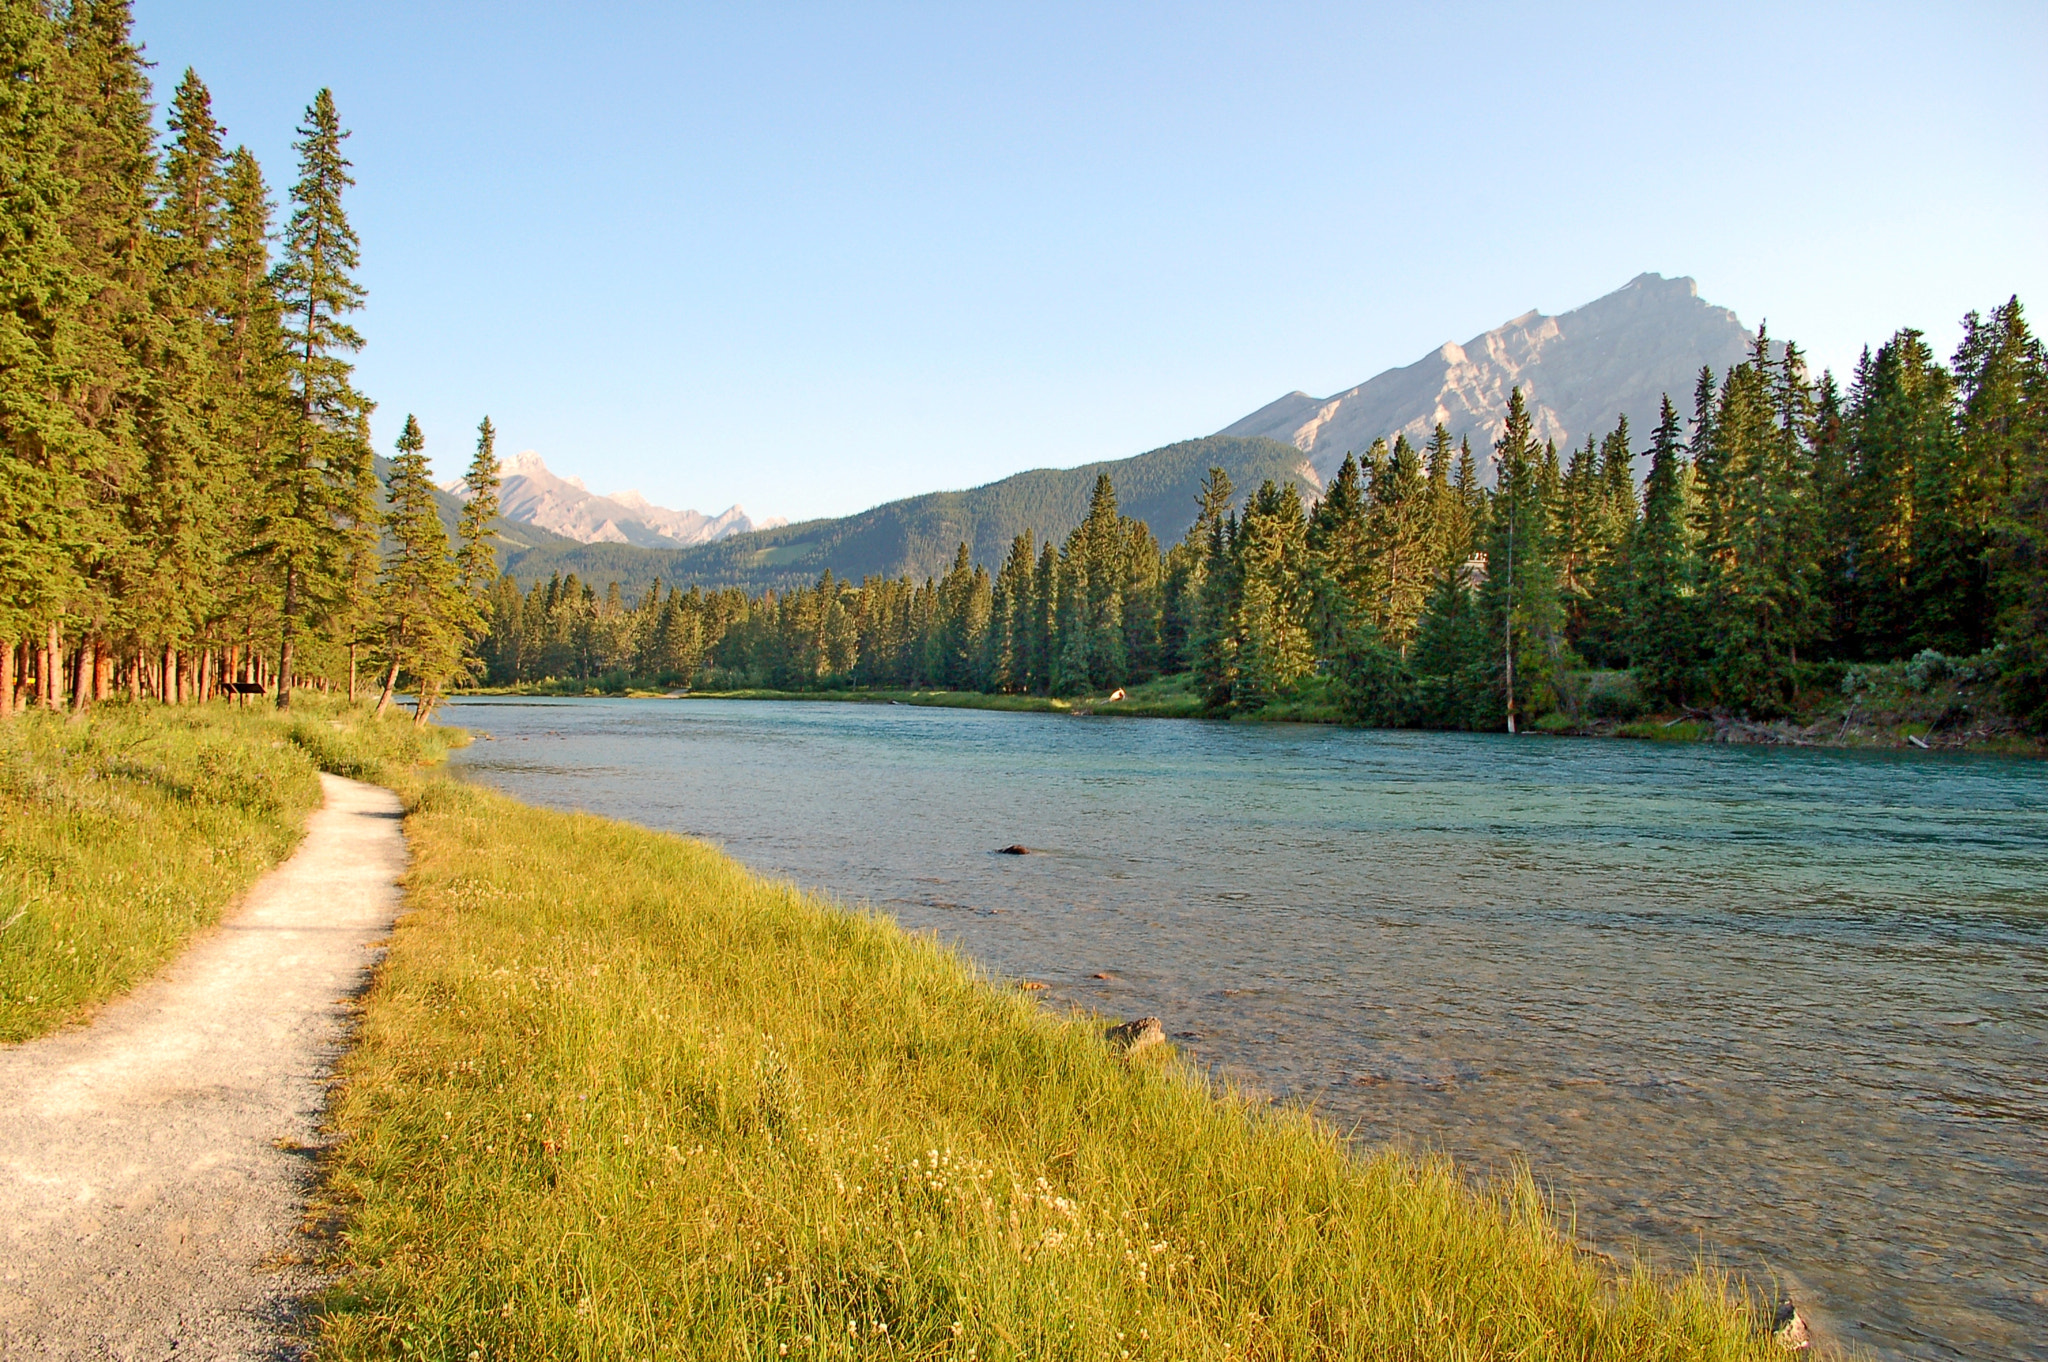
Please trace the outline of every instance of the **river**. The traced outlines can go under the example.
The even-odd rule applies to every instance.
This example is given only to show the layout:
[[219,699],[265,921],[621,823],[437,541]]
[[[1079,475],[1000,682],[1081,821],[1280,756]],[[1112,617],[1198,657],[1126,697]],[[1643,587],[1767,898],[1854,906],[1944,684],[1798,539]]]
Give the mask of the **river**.
[[[2011,758],[1742,748],[1015,714],[822,702],[479,699],[449,705],[446,721],[492,736],[454,755],[458,771],[536,804],[593,811],[710,840],[752,866],[937,932],[998,975],[1044,980],[1048,1002],[1160,1018],[1181,1048],[1213,1071],[1314,1109],[1359,1140],[1444,1149],[1484,1171],[1524,1159],[1576,1214],[1582,1240],[1680,1265],[1700,1255],[1759,1280],[1775,1275],[1830,1336],[1887,1358],[2048,1357],[2048,764]],[[1019,842],[1042,855],[991,854]]]

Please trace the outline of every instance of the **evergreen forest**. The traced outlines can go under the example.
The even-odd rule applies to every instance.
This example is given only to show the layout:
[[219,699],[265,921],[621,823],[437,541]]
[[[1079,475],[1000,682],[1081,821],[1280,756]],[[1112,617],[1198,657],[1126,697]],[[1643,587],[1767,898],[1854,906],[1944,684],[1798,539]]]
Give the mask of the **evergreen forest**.
[[1499,439],[1481,454],[1439,427],[1420,450],[1401,436],[1347,459],[1323,497],[1308,505],[1295,485],[1267,481],[1247,496],[1212,469],[1184,538],[1162,549],[1144,522],[1121,515],[1111,477],[1100,475],[1086,520],[1057,544],[1020,532],[992,573],[960,544],[951,571],[923,582],[875,577],[759,593],[654,587],[632,599],[559,575],[523,591],[508,575],[490,589],[482,663],[498,686],[561,678],[622,688],[629,683],[773,688],[940,687],[1007,693],[1082,695],[1187,672],[1210,713],[1253,713],[1310,682],[1328,687],[1348,719],[1372,725],[1487,729],[1537,719],[1555,707],[1564,674],[1589,668],[1628,669],[1649,700],[1768,717],[1793,712],[1803,691],[1839,684],[1847,664],[1937,655],[1995,677],[2013,714],[2038,732],[2048,725],[2048,367],[2016,299],[1965,319],[1960,349],[1946,364],[1909,328],[1863,355],[1846,391],[1760,328],[1748,360],[1720,374],[1703,370],[1684,410],[1668,397],[1645,450],[1625,423],[1567,453],[1536,443],[1518,390]]
[[420,430],[408,417],[388,482],[376,476],[367,430],[373,403],[354,386],[359,243],[343,205],[352,181],[341,120],[329,90],[317,92],[296,132],[297,164],[282,215],[257,159],[229,143],[204,82],[186,70],[157,132],[149,77],[126,0],[0,0],[0,505],[0,716],[28,703],[77,711],[117,693],[175,703],[259,690],[287,707],[295,687],[357,691],[360,666],[387,706],[401,676],[421,698],[421,719],[471,659],[495,562],[485,531],[495,508],[496,464],[488,420],[482,426],[456,555],[435,510]]
[[1781,716],[1854,664],[1939,655],[1994,678],[2013,717],[2048,731],[2048,362],[2016,298],[1965,319],[1960,347],[1944,362],[1912,328],[1865,352],[1845,388],[1759,329],[1748,359],[1667,400],[1654,431],[1615,428],[1566,452],[1537,442],[1519,390],[1497,440],[1478,451],[1440,427],[1418,448],[1402,435],[1351,456],[1319,498],[1283,475],[1243,488],[1212,467],[1182,537],[1164,546],[1101,472],[1080,525],[1056,542],[1024,528],[1007,543],[961,543],[940,575],[817,580],[781,589],[608,586],[559,575],[525,589],[498,568],[495,431],[481,422],[453,543],[437,513],[421,428],[408,416],[383,479],[369,447],[370,400],[355,387],[358,242],[345,211],[347,134],[328,90],[307,106],[282,208],[252,154],[230,144],[197,73],[185,71],[156,130],[151,85],[125,0],[0,0],[0,576],[0,715],[26,704],[78,709],[115,695],[178,702],[260,691],[286,706],[295,688],[418,696],[421,720],[455,686],[940,687],[995,693],[1078,696],[1183,675],[1211,714],[1248,714],[1315,687],[1355,723],[1485,729],[1540,721],[1574,672],[1626,669],[1649,701]]

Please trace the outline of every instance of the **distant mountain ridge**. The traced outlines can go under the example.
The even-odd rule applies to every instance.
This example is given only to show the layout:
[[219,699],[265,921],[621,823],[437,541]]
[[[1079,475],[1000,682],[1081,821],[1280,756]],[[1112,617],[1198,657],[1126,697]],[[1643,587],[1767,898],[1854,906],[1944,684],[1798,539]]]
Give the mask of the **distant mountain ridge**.
[[[585,543],[627,544],[645,548],[672,549],[716,541],[730,535],[777,527],[788,523],[779,517],[753,521],[737,503],[716,516],[656,506],[635,490],[605,496],[591,493],[581,478],[556,476],[537,452],[527,450],[515,456],[504,468],[500,493],[501,512],[505,518],[537,527],[563,537]],[[459,497],[466,494],[460,481],[444,489]]]
[[993,568],[1020,530],[1059,540],[1084,518],[1096,475],[1111,475],[1124,513],[1145,521],[1163,545],[1179,538],[1193,520],[1196,490],[1211,465],[1225,468],[1242,498],[1270,477],[1317,497],[1348,451],[1363,452],[1378,438],[1404,433],[1419,446],[1438,422],[1473,442],[1484,478],[1491,479],[1489,448],[1504,422],[1509,392],[1519,385],[1529,403],[1538,439],[1555,439],[1563,450],[1612,429],[1617,413],[1626,413],[1642,452],[1665,392],[1687,406],[1700,367],[1722,370],[1746,357],[1751,335],[1732,311],[1701,301],[1693,280],[1646,273],[1590,304],[1552,317],[1530,311],[1461,345],[1447,343],[1422,359],[1325,399],[1290,393],[1205,439],[1184,441],[1129,458],[1064,469],[1036,469],[972,489],[915,496],[842,518],[744,528],[738,506],[718,518],[671,511],[667,522],[633,494],[598,499],[576,479],[555,478],[535,456],[522,455],[506,480],[505,517],[543,528],[522,547],[505,544],[502,563],[523,583],[572,570],[586,580],[640,588],[653,581],[758,590],[811,581],[827,570],[848,581],[870,574],[922,578],[943,574],[963,541],[976,561]]
[[1721,371],[1747,357],[1750,333],[1730,310],[1703,301],[1693,280],[1644,273],[1614,292],[1556,317],[1530,311],[1461,345],[1448,343],[1412,365],[1385,371],[1364,383],[1324,399],[1297,390],[1224,428],[1220,435],[1277,439],[1301,450],[1323,479],[1333,474],[1347,451],[1363,452],[1377,438],[1404,434],[1418,447],[1441,421],[1455,438],[1468,435],[1482,456],[1503,427],[1510,391],[1519,385],[1531,411],[1535,435],[1567,449],[1612,429],[1618,414],[1627,414],[1639,452],[1656,422],[1663,394],[1685,409],[1702,364]]
[[[490,521],[490,529],[501,566],[521,554],[531,552],[567,551],[575,547],[578,542],[530,524],[510,519],[501,514]],[[447,488],[435,487],[433,493],[437,513],[451,544],[456,543],[465,499]],[[393,461],[381,455],[373,455],[373,472],[387,490],[394,471]],[[388,506],[388,489],[386,499],[379,502],[380,511]],[[382,547],[387,550],[392,546],[387,540]]]
[[675,585],[738,586],[753,591],[814,581],[824,570],[854,582],[869,574],[918,579],[943,575],[963,541],[976,562],[998,564],[1016,535],[1029,528],[1039,539],[1061,539],[1085,518],[1097,475],[1109,473],[1123,513],[1146,522],[1163,545],[1179,538],[1194,520],[1198,487],[1212,465],[1227,470],[1241,498],[1267,479],[1294,483],[1310,496],[1319,495],[1323,484],[1297,449],[1264,438],[1212,437],[1170,445],[1135,457],[1065,469],[1036,469],[965,491],[939,492],[888,503],[853,516],[820,520],[738,534],[683,549],[655,552],[624,544],[543,545],[502,555],[505,568],[524,583],[571,570],[586,580],[641,589],[656,578]]

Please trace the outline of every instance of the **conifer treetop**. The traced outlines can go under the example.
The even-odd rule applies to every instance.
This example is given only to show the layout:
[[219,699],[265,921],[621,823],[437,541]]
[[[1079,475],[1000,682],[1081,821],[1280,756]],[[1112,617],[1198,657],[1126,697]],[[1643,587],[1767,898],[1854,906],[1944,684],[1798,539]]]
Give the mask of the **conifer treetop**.
[[341,144],[350,134],[341,128],[330,89],[322,88],[308,109],[294,146],[300,156],[300,175],[292,190],[293,211],[284,235],[283,257],[278,272],[278,289],[287,306],[289,335],[309,354],[361,350],[364,339],[343,318],[361,307],[365,294],[352,275],[359,266],[359,240],[342,206],[342,193],[355,184]]

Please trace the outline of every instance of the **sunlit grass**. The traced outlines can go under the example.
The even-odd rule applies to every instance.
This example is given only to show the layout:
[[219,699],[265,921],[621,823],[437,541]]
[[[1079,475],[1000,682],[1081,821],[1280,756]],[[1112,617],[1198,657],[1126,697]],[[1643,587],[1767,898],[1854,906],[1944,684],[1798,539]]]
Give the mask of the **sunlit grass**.
[[171,707],[104,704],[79,721],[35,709],[0,724],[0,1042],[22,1041],[80,1017],[151,976],[298,843],[307,812],[320,802],[317,765],[372,777],[437,753],[442,737],[391,720],[379,724],[308,697],[289,718],[264,705]]
[[471,695],[606,696],[637,698],[733,699],[767,701],[824,701],[1039,713],[1121,715],[1129,717],[1200,717],[1204,708],[1189,674],[1181,673],[1125,688],[1124,699],[1116,700],[1109,691],[1057,696],[994,693],[936,688],[886,688],[840,687],[811,690],[784,690],[764,687],[688,691],[605,688],[604,683],[554,680],[512,686],[473,688],[462,693]]
[[754,689],[690,692],[691,699],[800,700],[828,700],[1011,712],[1112,715],[1131,717],[1200,717],[1204,708],[1186,673],[1125,688],[1123,699],[1112,699],[1113,692],[1092,692],[1067,696],[989,693],[967,690],[933,689],[848,689],[809,691]]
[[320,1321],[328,1358],[918,1357],[923,1358],[1738,1358],[1771,1356],[1745,1301],[1712,1275],[1660,1281],[1586,1258],[1560,1233],[1530,1181],[1475,1192],[1445,1163],[1357,1153],[1307,1117],[1212,1093],[1169,1056],[1120,1061],[1091,1025],[1053,1016],[927,941],[757,877],[708,846],[604,820],[537,810],[473,787],[436,779],[414,794],[408,900],[333,1113],[344,1139],[328,1173],[343,1276]]

